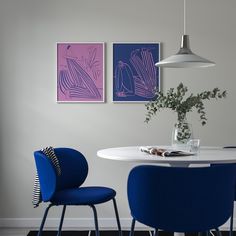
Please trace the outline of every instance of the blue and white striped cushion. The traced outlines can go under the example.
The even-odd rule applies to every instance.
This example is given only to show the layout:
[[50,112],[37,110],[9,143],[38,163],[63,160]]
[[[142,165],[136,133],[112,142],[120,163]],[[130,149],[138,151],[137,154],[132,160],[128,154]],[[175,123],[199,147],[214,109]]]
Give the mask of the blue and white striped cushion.
[[[55,154],[53,147],[50,146],[42,149],[41,150],[52,162],[58,176],[62,175],[61,174],[61,170],[60,165],[58,159]],[[38,207],[41,202],[42,202],[42,198],[41,194],[40,185],[39,179],[37,171],[36,172],[36,173],[33,190],[32,203],[34,207],[34,208]]]

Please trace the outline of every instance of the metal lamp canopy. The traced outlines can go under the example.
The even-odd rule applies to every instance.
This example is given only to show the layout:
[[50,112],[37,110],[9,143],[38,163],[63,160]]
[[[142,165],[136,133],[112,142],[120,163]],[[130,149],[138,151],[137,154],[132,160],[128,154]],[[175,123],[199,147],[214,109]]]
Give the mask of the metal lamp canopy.
[[186,0],[184,0],[184,35],[182,35],[181,45],[180,49],[176,54],[169,57],[156,63],[155,66],[159,67],[180,68],[193,68],[208,67],[213,66],[216,64],[215,63],[199,56],[193,53],[190,48],[189,37],[190,36],[185,33],[186,31]]

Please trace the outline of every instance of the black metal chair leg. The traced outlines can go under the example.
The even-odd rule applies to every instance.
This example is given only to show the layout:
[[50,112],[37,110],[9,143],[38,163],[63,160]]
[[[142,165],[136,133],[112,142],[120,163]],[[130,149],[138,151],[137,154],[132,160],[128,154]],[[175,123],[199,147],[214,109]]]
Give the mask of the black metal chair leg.
[[217,236],[222,236],[222,234],[220,230],[218,229],[220,228],[217,228],[215,229]]
[[59,226],[57,236],[61,236],[61,231],[64,219],[65,212],[66,208],[66,204],[65,206],[64,204],[61,217]]
[[130,230],[129,236],[134,236],[135,220],[133,217],[131,227],[131,232]]
[[118,228],[119,236],[122,236],[122,231],[120,222],[119,217],[118,210],[115,198],[111,199],[113,200],[113,202],[115,213],[117,224]]
[[158,229],[155,229],[153,233],[153,236],[158,236],[159,234],[159,233]]
[[90,205],[90,206],[93,210],[94,216],[95,228],[95,232],[96,236],[100,236],[100,234],[98,224],[98,220],[97,213],[96,209],[94,205]]
[[49,209],[54,205],[52,204],[50,204],[46,209],[44,213],[44,214],[40,227],[39,231],[37,235],[37,236],[41,236],[45,222],[48,214]]
[[234,205],[232,211],[232,212],[230,220],[230,229],[229,236],[233,236],[233,224],[234,210]]

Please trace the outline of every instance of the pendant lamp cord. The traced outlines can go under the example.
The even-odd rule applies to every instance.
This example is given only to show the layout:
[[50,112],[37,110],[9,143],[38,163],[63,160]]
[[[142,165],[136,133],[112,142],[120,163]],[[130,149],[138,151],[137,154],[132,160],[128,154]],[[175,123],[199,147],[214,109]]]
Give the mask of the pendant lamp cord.
[[184,0],[184,35],[186,35],[186,0]]

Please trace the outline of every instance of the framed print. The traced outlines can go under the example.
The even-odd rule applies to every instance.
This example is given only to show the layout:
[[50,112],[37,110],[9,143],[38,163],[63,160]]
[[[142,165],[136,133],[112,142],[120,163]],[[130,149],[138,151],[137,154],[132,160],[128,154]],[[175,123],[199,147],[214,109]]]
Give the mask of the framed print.
[[93,43],[87,42],[70,43],[65,42],[61,43],[57,43],[57,102],[104,102],[104,94],[105,90],[104,85],[104,43]]
[[149,101],[155,98],[155,89],[160,90],[160,69],[154,65],[160,60],[160,43],[113,43],[113,102],[144,102]]

